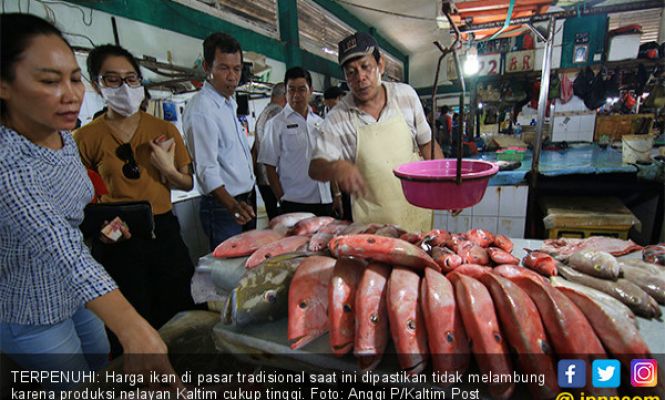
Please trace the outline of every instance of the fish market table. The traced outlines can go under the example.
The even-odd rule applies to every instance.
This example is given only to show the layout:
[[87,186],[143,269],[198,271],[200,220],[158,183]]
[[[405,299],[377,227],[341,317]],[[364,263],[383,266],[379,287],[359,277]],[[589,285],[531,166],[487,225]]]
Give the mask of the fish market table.
[[[257,324],[239,328],[219,322],[213,329],[213,338],[218,350],[231,353],[241,360],[270,368],[277,368],[295,371],[320,372],[352,371],[357,369],[356,359],[350,354],[340,358],[333,356],[329,350],[328,335],[324,335],[299,350],[290,349],[287,337],[287,317],[272,322]],[[244,264],[245,258],[222,260],[206,256],[200,261],[193,283],[193,291],[197,301],[214,299],[210,295],[214,294],[216,300],[223,301],[244,273]],[[662,321],[645,319],[637,317],[640,332],[652,352],[661,358],[665,352],[665,327]],[[535,240],[513,239],[514,245],[513,255],[522,258],[526,253],[524,249],[539,249],[543,241]],[[396,356],[390,353],[390,347],[379,367],[379,371],[392,372],[398,371]],[[623,257],[636,258],[641,257],[641,251]],[[665,316],[665,307],[660,307]]]
[[[595,144],[573,144],[565,150],[542,150],[540,159],[537,191],[530,188],[528,209],[526,221],[526,237],[546,237],[542,220],[544,216],[538,205],[541,197],[554,195],[563,196],[613,196],[619,198],[642,223],[642,231],[631,231],[631,238],[641,244],[658,243],[661,232],[665,206],[665,197],[663,191],[662,174],[646,174],[635,165],[622,163],[622,152],[611,147],[602,148]],[[530,150],[525,153],[522,164],[518,169],[511,171],[502,171],[490,179],[489,186],[523,185],[530,181],[527,177],[531,170],[533,156]],[[496,161],[496,153],[484,153],[476,157],[486,161]],[[650,175],[654,175],[654,179],[649,179]]]

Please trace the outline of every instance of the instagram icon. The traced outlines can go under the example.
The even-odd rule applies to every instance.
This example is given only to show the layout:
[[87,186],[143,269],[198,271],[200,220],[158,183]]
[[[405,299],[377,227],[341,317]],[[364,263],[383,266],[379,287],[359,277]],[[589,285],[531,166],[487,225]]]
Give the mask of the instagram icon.
[[634,387],[655,387],[657,384],[657,361],[654,359],[635,359],[631,361],[631,385]]

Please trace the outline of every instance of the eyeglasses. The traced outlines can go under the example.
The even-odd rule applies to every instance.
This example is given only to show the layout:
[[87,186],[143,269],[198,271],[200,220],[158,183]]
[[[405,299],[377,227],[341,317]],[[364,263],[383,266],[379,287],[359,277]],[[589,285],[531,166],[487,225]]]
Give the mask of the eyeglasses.
[[117,88],[121,86],[124,82],[130,87],[136,88],[142,85],[142,77],[137,74],[133,73],[123,77],[117,74],[104,74],[99,77],[99,81],[105,86],[111,88]]
[[135,159],[130,143],[125,143],[116,148],[116,154],[118,158],[125,162],[122,168],[123,175],[127,178],[135,180],[140,178],[140,171]]

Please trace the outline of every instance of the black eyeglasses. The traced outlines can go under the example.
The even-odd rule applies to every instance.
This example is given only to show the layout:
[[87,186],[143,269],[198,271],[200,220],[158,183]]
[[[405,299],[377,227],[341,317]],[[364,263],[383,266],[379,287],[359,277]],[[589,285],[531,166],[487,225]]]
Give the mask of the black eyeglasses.
[[140,171],[135,159],[130,143],[124,143],[119,146],[116,150],[116,154],[118,158],[125,162],[122,168],[123,175],[129,179],[139,179],[140,175]]
[[100,75],[99,80],[104,86],[111,88],[116,88],[120,87],[124,83],[133,88],[140,87],[142,84],[142,78],[139,74],[131,73],[124,77],[112,73]]

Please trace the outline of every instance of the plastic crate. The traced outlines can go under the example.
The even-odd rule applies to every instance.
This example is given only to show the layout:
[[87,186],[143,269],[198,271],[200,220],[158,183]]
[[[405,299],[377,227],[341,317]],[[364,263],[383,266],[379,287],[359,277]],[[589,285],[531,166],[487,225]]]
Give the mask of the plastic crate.
[[628,239],[628,234],[631,226],[627,226],[596,226],[592,227],[584,226],[575,227],[571,226],[565,227],[557,227],[548,230],[548,237],[551,239],[566,238],[587,238],[593,236],[605,236],[623,239]]
[[496,152],[497,160],[502,161],[522,161],[525,153],[523,151],[509,150],[505,150],[507,151]]
[[639,230],[640,222],[632,213],[618,198],[610,197],[562,196],[548,196],[540,199],[539,203],[544,214],[543,222],[549,238],[554,239],[563,237],[572,238],[586,238],[592,236],[608,236],[627,240],[631,227],[636,226]]

